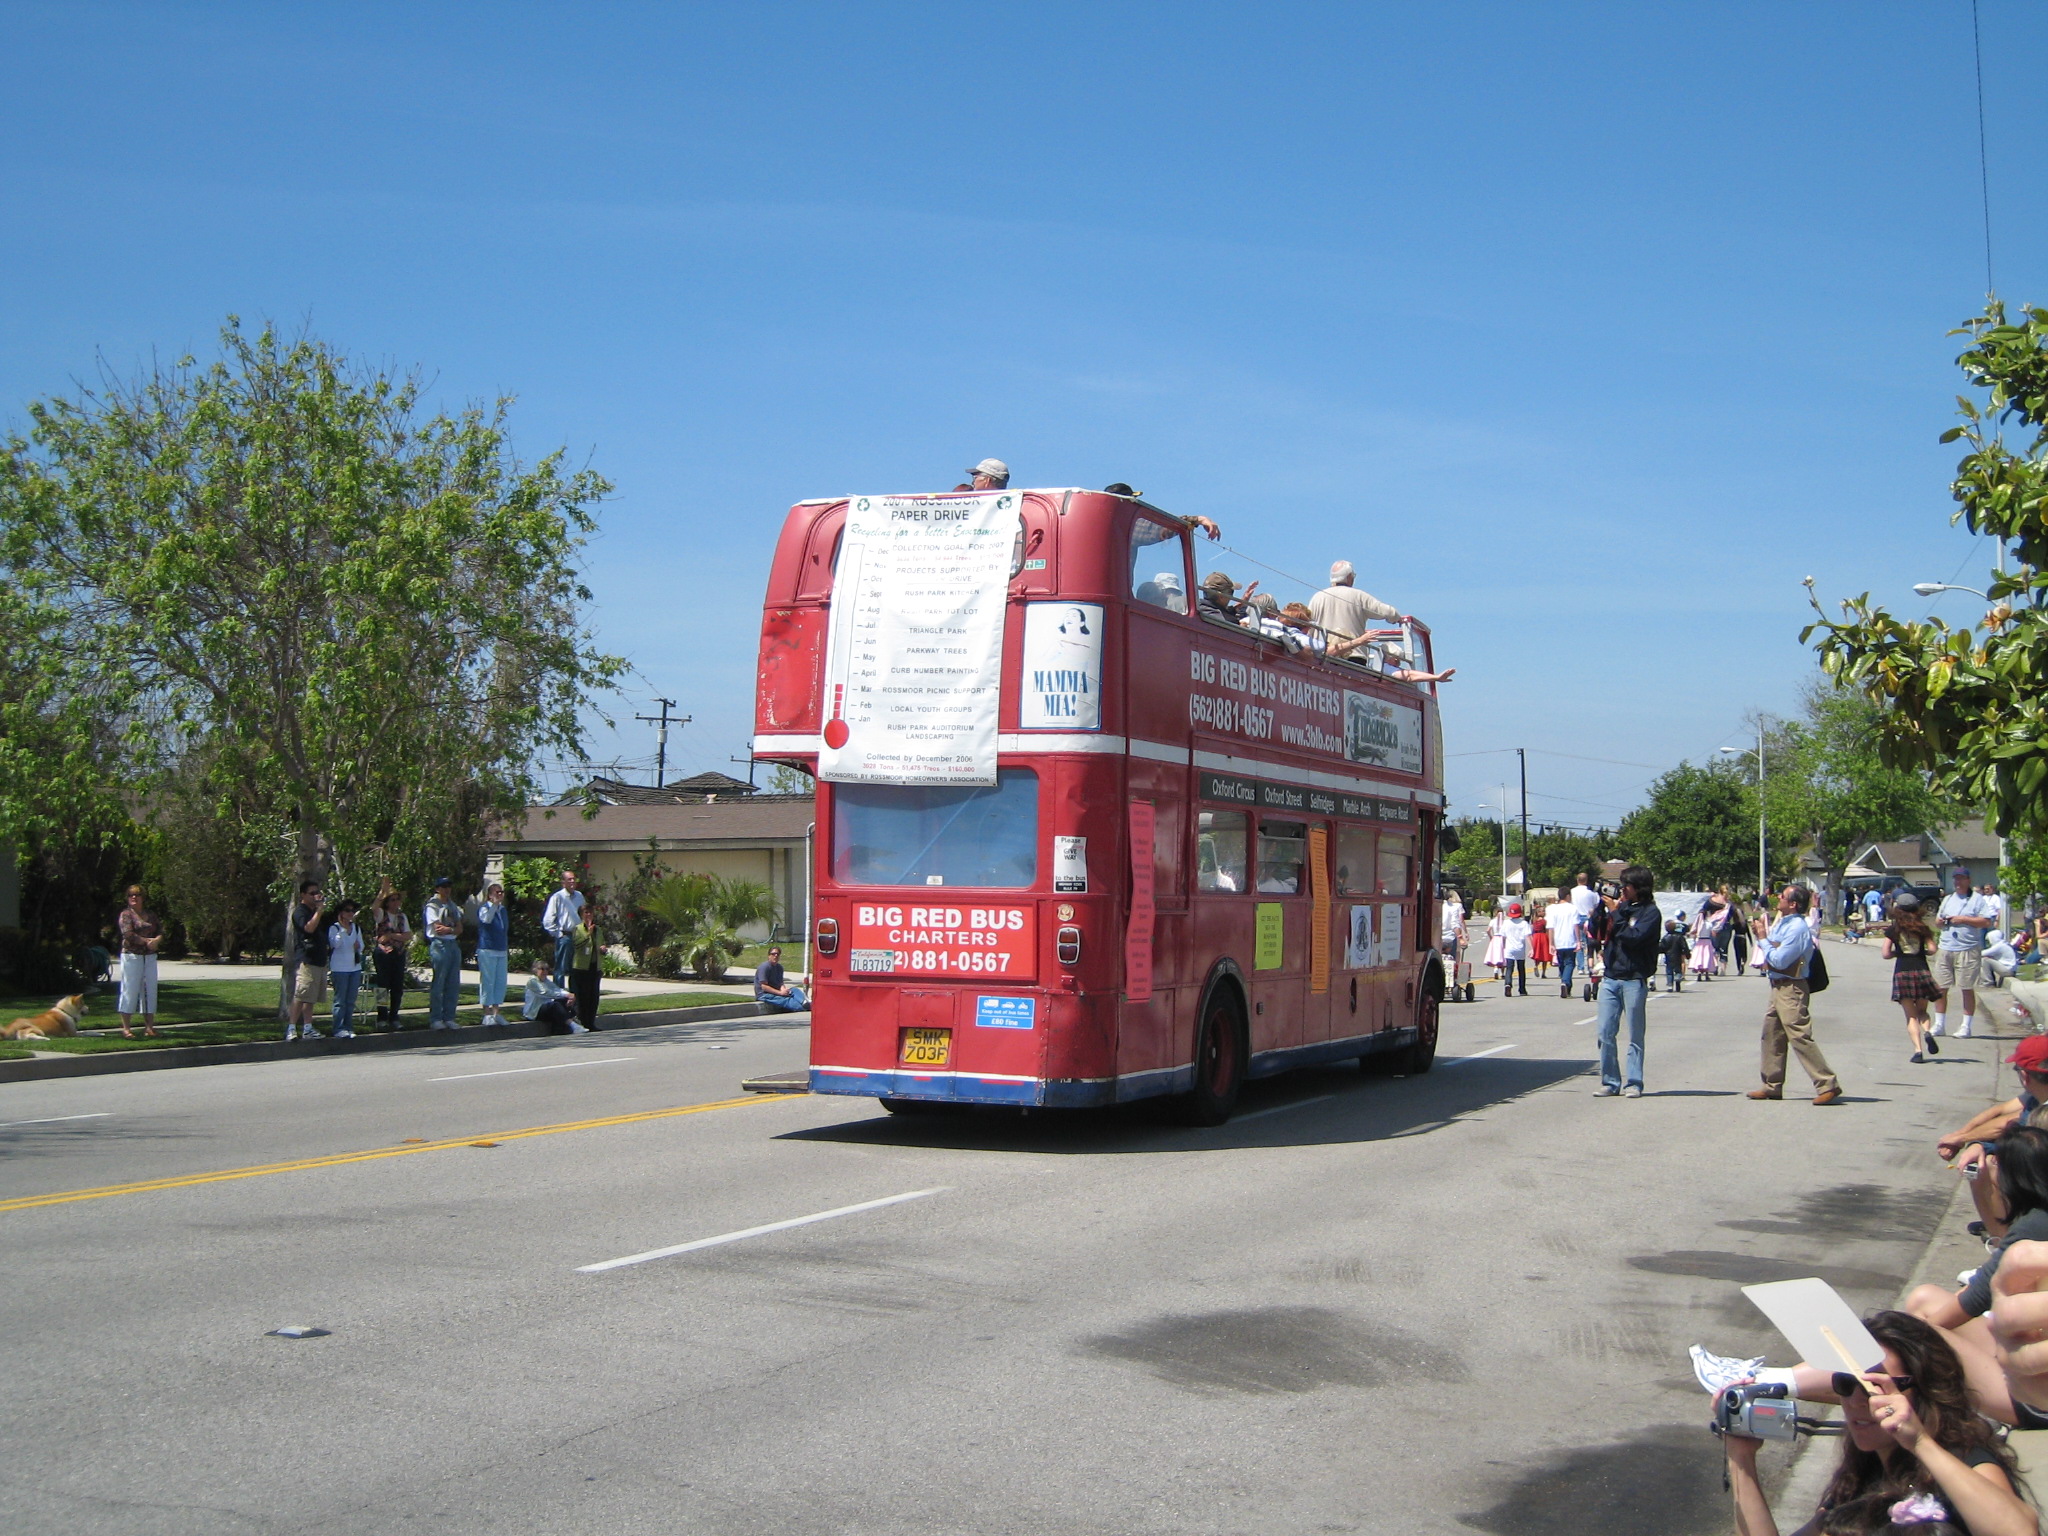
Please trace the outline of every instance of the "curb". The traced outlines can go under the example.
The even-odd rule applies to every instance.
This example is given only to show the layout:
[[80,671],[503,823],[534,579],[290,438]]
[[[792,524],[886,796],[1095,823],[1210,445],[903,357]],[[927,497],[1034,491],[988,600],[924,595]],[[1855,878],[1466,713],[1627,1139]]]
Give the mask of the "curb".
[[[546,1037],[552,1033],[535,1022],[524,1021],[497,1027],[464,1026],[456,1030],[417,1030],[360,1036],[347,1040],[319,1039],[309,1044],[279,1040],[81,1055],[43,1056],[32,1060],[0,1062],[0,1084],[15,1082],[206,1066],[355,1055],[420,1048],[442,1048]],[[602,1014],[596,1034],[687,1024],[716,1022],[760,1016],[756,1004],[747,1002],[692,1008]]]

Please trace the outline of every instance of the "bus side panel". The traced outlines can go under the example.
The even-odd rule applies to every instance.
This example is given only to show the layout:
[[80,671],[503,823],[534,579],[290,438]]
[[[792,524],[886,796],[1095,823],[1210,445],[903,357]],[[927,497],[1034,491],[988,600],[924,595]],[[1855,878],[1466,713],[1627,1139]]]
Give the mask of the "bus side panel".
[[1189,919],[1186,888],[1193,847],[1187,803],[1191,777],[1187,767],[1132,756],[1127,762],[1128,785],[1125,803],[1143,801],[1152,805],[1156,829],[1153,849],[1131,848],[1131,859],[1149,858],[1153,864],[1155,916],[1152,949],[1152,996],[1148,1002],[1124,1001],[1118,1045],[1118,1070],[1126,1097],[1173,1090],[1181,1086],[1171,1070],[1185,1065],[1192,1056],[1175,1054],[1175,1010],[1191,1012],[1195,1004],[1188,990],[1201,979],[1188,977]]

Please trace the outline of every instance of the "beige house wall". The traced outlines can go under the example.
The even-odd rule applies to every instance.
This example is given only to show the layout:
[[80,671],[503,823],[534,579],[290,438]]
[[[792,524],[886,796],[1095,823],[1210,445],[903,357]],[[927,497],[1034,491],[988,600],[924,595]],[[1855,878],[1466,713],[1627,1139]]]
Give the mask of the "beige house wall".
[[[664,849],[659,854],[661,864],[675,874],[698,873],[728,878],[741,878],[768,885],[785,909],[790,901],[784,888],[787,859],[778,849],[697,850]],[[636,854],[644,854],[645,849],[630,851],[590,850],[586,855],[589,880],[601,887],[597,897],[602,902],[612,898],[633,876]],[[745,925],[739,932],[751,942],[765,942],[772,936],[769,923]],[[802,914],[797,913],[793,924],[801,926]],[[791,914],[784,912],[785,924],[791,923]]]

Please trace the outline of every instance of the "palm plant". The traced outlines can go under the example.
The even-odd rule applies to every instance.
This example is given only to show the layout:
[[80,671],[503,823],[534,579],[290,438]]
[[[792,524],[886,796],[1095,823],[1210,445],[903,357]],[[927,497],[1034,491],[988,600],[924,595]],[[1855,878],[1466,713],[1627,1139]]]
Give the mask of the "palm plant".
[[702,981],[720,980],[729,964],[746,946],[738,930],[749,923],[774,921],[779,910],[771,888],[762,882],[698,873],[675,874],[651,887],[641,899],[641,910],[667,930],[667,942]]

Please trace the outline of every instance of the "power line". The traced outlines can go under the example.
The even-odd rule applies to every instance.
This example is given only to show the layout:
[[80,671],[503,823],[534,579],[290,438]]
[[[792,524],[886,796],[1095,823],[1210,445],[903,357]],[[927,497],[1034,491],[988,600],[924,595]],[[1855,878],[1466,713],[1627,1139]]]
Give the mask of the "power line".
[[1975,66],[1980,155],[1980,187],[1982,202],[1987,288],[1987,299],[1996,292],[1993,274],[1991,218],[1988,183],[1988,156],[1979,10],[1979,0],[1972,0],[1973,47]]

